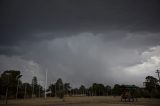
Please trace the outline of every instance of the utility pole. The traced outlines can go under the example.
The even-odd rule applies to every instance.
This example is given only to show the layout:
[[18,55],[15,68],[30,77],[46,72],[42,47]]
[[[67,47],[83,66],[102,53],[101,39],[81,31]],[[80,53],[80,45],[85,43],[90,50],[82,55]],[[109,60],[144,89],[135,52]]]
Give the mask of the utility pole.
[[56,96],[56,82],[55,84],[55,98]]
[[65,95],[64,84],[62,82],[62,85],[63,89],[62,87],[63,91],[64,95]]
[[6,94],[5,101],[7,105],[8,102],[8,95],[9,83],[9,77],[10,73],[6,73],[7,77],[7,85]]
[[8,102],[8,87],[7,85],[6,95],[5,99],[6,101],[6,105]]
[[27,84],[25,84],[25,89],[24,96],[24,100],[26,98],[26,94]]
[[160,83],[160,70],[157,69],[155,73],[157,73],[159,80],[158,80]]
[[32,99],[34,95],[34,84],[32,79]]
[[16,80],[18,81],[16,94],[16,100],[18,95],[18,89],[19,91],[18,87],[19,89],[19,79],[21,76],[22,75],[18,75],[17,77],[16,75]]
[[52,95],[51,92],[52,94],[52,89],[50,87],[50,98]]
[[40,97],[40,84],[39,86],[39,99]]
[[39,85],[39,95],[38,93],[40,99],[41,96],[42,90],[41,84],[42,86],[42,80],[40,80],[39,83],[38,87]]
[[45,98],[46,100],[46,96],[47,92],[46,94],[47,82],[47,70],[46,72],[46,76],[45,87]]

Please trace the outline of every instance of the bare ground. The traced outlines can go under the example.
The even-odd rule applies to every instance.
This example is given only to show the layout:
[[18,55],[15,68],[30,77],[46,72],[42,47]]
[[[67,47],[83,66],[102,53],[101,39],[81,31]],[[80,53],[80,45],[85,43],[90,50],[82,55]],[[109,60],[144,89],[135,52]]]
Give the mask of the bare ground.
[[[65,97],[64,99],[52,98],[46,98],[48,99],[40,98],[29,99],[9,100],[8,102],[8,106],[160,106],[160,99],[149,99],[139,98],[137,102],[122,102],[120,101],[120,97],[106,96],[102,96],[98,97],[94,96],[95,97],[89,97],[83,96],[81,97]],[[0,106],[5,106],[4,103],[4,101],[0,101]]]

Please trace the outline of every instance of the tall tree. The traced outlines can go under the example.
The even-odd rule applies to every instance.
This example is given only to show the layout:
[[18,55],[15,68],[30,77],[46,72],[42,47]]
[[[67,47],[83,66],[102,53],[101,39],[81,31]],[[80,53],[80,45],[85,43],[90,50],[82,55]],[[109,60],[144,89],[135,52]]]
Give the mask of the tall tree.
[[105,86],[102,84],[93,83],[91,87],[89,89],[90,93],[89,91],[90,94],[88,95],[95,95],[100,96],[104,95],[105,91]]
[[4,71],[1,75],[0,82],[1,87],[0,85],[0,95],[5,95],[7,90],[8,90],[8,96],[10,96],[15,97],[16,95],[18,82],[19,79],[19,85],[23,84],[22,83],[20,79],[22,76],[20,72],[21,71],[13,70],[6,70],[8,71]]
[[50,84],[47,91],[50,91],[51,89],[51,96],[56,96],[56,84]]
[[106,90],[105,95],[109,96],[107,95],[111,95],[111,88],[112,90],[111,86],[107,85],[105,88],[105,92]]
[[114,95],[121,95],[121,85],[117,84],[115,84],[113,90],[112,90]]
[[86,89],[84,85],[81,85],[79,89],[79,92],[82,94],[84,94]]
[[64,86],[64,92],[68,94],[68,92],[69,92],[71,88],[70,83],[65,83]]
[[32,96],[32,85],[28,83],[23,83],[22,89],[23,87],[22,92],[24,92],[23,97],[24,98],[31,98]]
[[59,78],[56,83],[56,94],[59,98],[63,98],[64,96],[64,87],[63,82],[61,78]]
[[35,75],[32,80],[32,96],[38,96],[38,84],[37,77]]
[[146,89],[150,92],[157,87],[158,87],[158,80],[152,76],[148,76],[144,79],[146,79],[145,85]]

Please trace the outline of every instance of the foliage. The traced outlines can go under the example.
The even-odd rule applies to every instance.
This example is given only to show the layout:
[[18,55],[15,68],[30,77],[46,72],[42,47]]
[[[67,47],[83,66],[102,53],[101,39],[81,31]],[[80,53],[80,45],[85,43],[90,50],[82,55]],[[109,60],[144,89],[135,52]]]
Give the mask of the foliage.
[[122,91],[121,93],[121,86],[119,84],[115,84],[113,90],[112,89],[113,94],[117,96],[117,95],[121,95]]
[[64,87],[63,82],[61,78],[59,78],[56,83],[56,89],[57,87],[56,91],[56,95],[60,98],[63,98],[64,96]]
[[84,94],[84,92],[86,89],[84,85],[81,85],[79,89],[79,93],[82,94]]
[[91,87],[90,86],[89,91],[93,93],[94,94],[88,94],[91,95],[100,96],[104,95],[105,90],[105,86],[102,84],[93,83]]
[[23,84],[22,83],[19,79],[21,78],[22,74],[21,76],[20,71],[14,70],[6,70],[8,71],[4,71],[1,76],[0,81],[0,86],[1,84],[0,89],[0,95],[3,95],[3,97],[6,93],[7,88],[8,90],[8,96],[16,97],[14,96],[16,96],[16,92],[18,83],[18,79],[19,81],[19,85]]
[[158,80],[152,76],[148,76],[146,77],[145,88],[151,93],[152,90],[156,89],[157,86],[158,88]]
[[34,86],[35,96],[37,97],[41,95],[42,97],[43,92],[43,88],[42,86],[37,84],[37,82],[38,82],[36,77],[33,77],[32,84],[26,83],[22,83],[21,79],[20,79],[22,76],[20,72],[21,71],[13,70],[6,70],[8,71],[4,71],[1,75],[0,80],[0,97],[5,97],[6,95],[7,90],[8,88],[8,94],[7,96],[10,98],[16,98],[16,93],[17,95],[17,97],[20,98],[28,98],[32,97],[33,88]]
[[[32,80],[32,92],[33,96],[39,97],[41,95],[42,91],[42,86],[40,85],[38,85],[37,77],[35,75]],[[39,95],[39,93],[40,93],[40,94]]]
[[112,91],[112,90],[111,86],[106,85],[108,86],[105,87],[106,91],[106,96],[107,96],[111,95]]
[[[160,98],[160,85],[158,84],[158,80],[152,76],[147,76],[145,79],[145,88],[140,88],[134,85],[123,85],[115,84],[113,88],[113,90],[110,86],[106,85],[106,86],[102,84],[98,83],[94,83],[89,87],[87,88],[83,85],[82,85],[78,88],[71,89],[70,83],[63,83],[62,79],[60,78],[57,80],[55,84],[50,84],[47,91],[51,91],[50,95],[53,96],[60,97],[58,98],[63,98],[65,94],[74,95],[79,95],[96,96],[105,96],[112,95],[117,96],[123,94],[121,93],[127,90],[133,95],[136,97],[155,98]],[[0,97],[5,97],[7,89],[8,89],[8,97],[11,98],[15,98],[17,92],[17,97],[20,98],[30,98],[34,96],[36,97],[40,97],[44,96],[44,90],[42,86],[38,84],[38,81],[36,76],[33,77],[31,84],[27,83],[23,83],[21,80],[22,75],[21,75],[20,71],[14,70],[7,70],[2,73],[0,79]],[[18,93],[17,91],[18,89]]]
[[142,96],[146,98],[147,97],[148,98],[152,97],[153,98],[160,98],[160,85],[158,84],[158,80],[152,76],[147,76],[145,79],[145,88],[142,93]]
[[70,83],[65,83],[64,85],[64,89],[67,93],[71,88]]

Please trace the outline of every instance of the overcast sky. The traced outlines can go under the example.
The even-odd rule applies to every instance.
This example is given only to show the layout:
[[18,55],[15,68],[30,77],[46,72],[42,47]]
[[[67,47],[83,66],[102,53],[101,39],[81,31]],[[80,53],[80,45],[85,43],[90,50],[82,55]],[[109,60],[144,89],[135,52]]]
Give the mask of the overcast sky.
[[23,75],[22,80],[30,82],[33,76],[37,76],[41,83],[43,83],[45,78],[45,71],[48,70],[48,83],[54,82],[58,78],[62,78],[66,82],[70,82],[72,86],[78,86],[82,84],[87,86],[92,84],[93,82],[113,85],[117,83],[122,84],[135,84],[141,87],[147,75],[152,75],[157,78],[155,71],[160,65],[160,16],[159,12],[160,8],[160,0],[1,0],[0,5],[0,72],[11,69],[20,70]]

